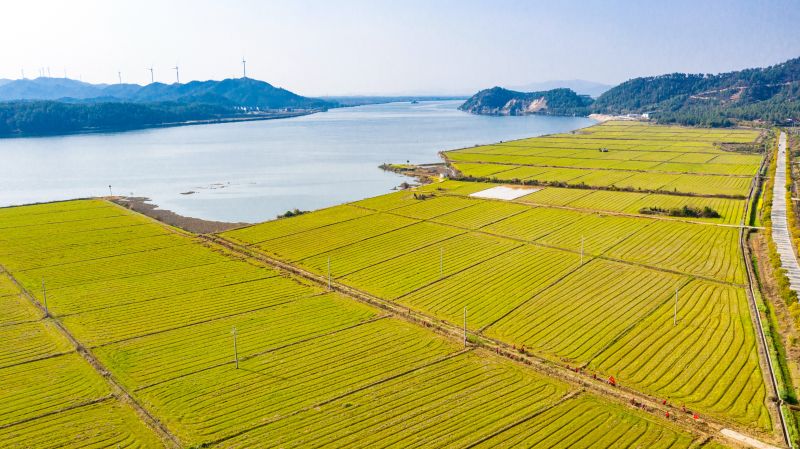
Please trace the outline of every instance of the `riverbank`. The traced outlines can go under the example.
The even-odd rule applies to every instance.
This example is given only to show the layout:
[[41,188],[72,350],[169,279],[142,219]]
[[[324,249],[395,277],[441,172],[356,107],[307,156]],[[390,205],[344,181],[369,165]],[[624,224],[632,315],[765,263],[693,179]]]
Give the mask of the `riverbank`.
[[108,197],[109,200],[126,208],[140,213],[169,225],[197,234],[203,234],[220,232],[248,225],[251,223],[240,222],[236,223],[208,220],[198,218],[182,216],[170,210],[160,209],[158,205],[150,203],[150,198],[142,197]]

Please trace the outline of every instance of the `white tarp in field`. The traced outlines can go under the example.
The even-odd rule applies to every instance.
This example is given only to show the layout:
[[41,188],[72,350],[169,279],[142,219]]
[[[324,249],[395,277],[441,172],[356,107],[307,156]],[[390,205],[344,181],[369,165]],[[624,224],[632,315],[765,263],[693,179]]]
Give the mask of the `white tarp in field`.
[[505,185],[507,186],[498,186],[470,194],[473,197],[493,199],[511,200],[542,190],[542,187],[512,186]]

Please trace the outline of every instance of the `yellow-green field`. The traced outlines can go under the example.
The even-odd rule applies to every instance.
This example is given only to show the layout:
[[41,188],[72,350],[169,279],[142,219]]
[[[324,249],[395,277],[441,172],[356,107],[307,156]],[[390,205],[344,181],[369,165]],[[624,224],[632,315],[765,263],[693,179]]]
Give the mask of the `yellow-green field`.
[[759,132],[750,130],[719,130],[656,126],[634,122],[616,122],[612,121],[574,132],[473,147],[446,152],[445,156],[463,176],[472,179],[537,184],[557,183],[573,186],[583,186],[640,191],[677,193],[726,197],[745,198],[762,159],[761,155],[726,151],[722,145],[754,143],[759,136]]
[[[103,201],[85,200],[0,209],[0,263],[6,270],[0,276],[0,437],[4,447],[301,447],[329,445],[355,447],[463,447],[473,445],[508,446],[503,442],[549,439],[561,446],[615,448],[620,440],[636,446],[690,448],[704,438],[662,419],[581,391],[576,387],[478,348],[470,348],[349,298],[330,292]],[[478,214],[457,214],[466,198],[449,198],[439,204],[410,204],[403,216],[350,206],[297,217],[297,227],[282,219],[265,228],[244,228],[235,235],[255,241],[259,249],[277,241],[285,254],[319,270],[321,254],[338,252],[337,276],[361,279],[369,267],[412,261],[418,252],[448,250],[447,277],[495,256],[549,256],[560,267],[537,269],[535,277],[545,284],[573,266],[574,259],[558,260],[559,251],[473,231],[490,224]],[[296,236],[341,224],[351,230],[347,236],[330,230],[319,251]],[[347,250],[355,239],[376,253],[380,247],[369,242],[397,232],[403,239],[376,255]],[[136,408],[118,396],[114,382],[127,390],[138,404],[166,428],[167,435],[145,423]],[[559,430],[579,425],[574,409],[583,409],[597,427],[565,436]],[[502,205],[496,214],[499,220],[530,208],[523,205]],[[430,283],[428,266],[418,273],[408,272],[407,281],[421,285]],[[67,333],[100,363],[94,367],[77,352]],[[403,295],[408,282],[383,284],[385,291]],[[430,221],[444,212],[452,215],[444,222],[464,223],[464,228]],[[238,365],[234,358],[232,329],[236,329]],[[486,317],[498,315],[489,305]]]
[[[623,212],[649,196],[651,202],[688,198],[632,192],[590,191],[548,188],[512,201],[489,200],[466,196],[488,186],[447,180],[412,191],[398,192],[320,211],[323,219],[316,228],[310,225],[316,212],[302,216],[303,231],[283,237],[278,228],[287,228],[286,221],[280,220],[222,233],[222,237],[322,276],[421,313],[460,324],[466,307],[469,330],[517,346],[561,364],[584,366],[602,376],[614,375],[630,386],[656,398],[669,398],[718,418],[765,430],[773,428],[767,405],[768,392],[759,363],[754,330],[748,316],[744,286],[746,278],[738,242],[739,228],[727,224],[740,223],[743,205],[739,199],[693,198],[728,205],[722,218],[698,220],[655,216]],[[670,318],[677,290],[679,298],[679,319],[674,326]],[[669,342],[637,346],[647,338],[661,337]],[[331,223],[327,216],[348,216],[340,223]],[[369,212],[349,219],[354,207]],[[556,206],[561,191],[566,192],[568,199]],[[644,350],[647,357],[630,356]]]

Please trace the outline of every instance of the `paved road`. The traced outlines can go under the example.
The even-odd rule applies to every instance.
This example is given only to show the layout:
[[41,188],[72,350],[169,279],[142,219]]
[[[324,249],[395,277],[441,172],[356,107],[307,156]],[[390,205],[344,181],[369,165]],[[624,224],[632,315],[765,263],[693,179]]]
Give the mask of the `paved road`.
[[783,131],[780,136],[777,164],[773,194],[771,218],[772,222],[772,237],[776,244],[782,267],[787,270],[787,274],[790,282],[790,288],[800,295],[800,266],[793,248],[787,222],[786,210],[787,206],[786,201],[786,147],[787,137]]

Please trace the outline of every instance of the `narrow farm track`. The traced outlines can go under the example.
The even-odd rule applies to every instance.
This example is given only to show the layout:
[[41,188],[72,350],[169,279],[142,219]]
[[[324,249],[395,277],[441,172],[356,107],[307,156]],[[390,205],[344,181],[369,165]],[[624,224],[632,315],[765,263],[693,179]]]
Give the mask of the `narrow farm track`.
[[[77,351],[107,383],[115,394],[123,398],[126,403],[132,406],[141,419],[160,436],[164,442],[169,442],[174,447],[178,448],[182,447],[180,440],[165,427],[160,421],[141,405],[101,362],[84,346],[70,332],[57,318],[50,317],[50,321],[57,327],[61,334],[67,338],[77,350]],[[47,312],[42,304],[31,295],[29,291],[22,286],[10,272],[0,265],[0,270],[6,273],[12,280],[27,299],[47,317]]]
[[[633,401],[643,404],[645,409],[655,415],[663,417],[667,411],[684,427],[702,435],[716,434],[725,428],[733,428],[741,433],[749,434],[749,430],[733,422],[720,420],[713,417],[704,417],[704,423],[699,426],[689,417],[682,416],[670,406],[664,406],[659,399],[625,386],[612,387],[602,379],[595,380],[559,364],[526,352],[522,354],[510,345],[499,340],[471,333],[476,337],[479,344],[501,355],[528,365],[538,372],[549,375],[623,404],[629,404]],[[335,291],[357,300],[380,308],[403,320],[426,327],[451,338],[463,338],[464,332],[463,328],[418,311],[412,312],[407,308],[348,286],[332,281],[329,286]],[[296,275],[325,287],[329,285],[327,277],[313,273],[295,265],[278,260],[240,244],[212,235],[206,235],[201,237],[225,247],[246,257],[251,257],[283,271]]]
[[773,224],[772,231],[772,237],[776,245],[780,258],[782,268],[786,270],[791,289],[800,295],[800,265],[797,259],[788,227],[786,192],[786,146],[787,138],[785,132],[781,132],[780,136],[773,193],[771,219]]
[[[755,297],[754,286],[759,286],[752,263],[745,233],[741,230],[739,239],[740,247],[744,255],[746,269],[748,277],[748,287],[747,291],[750,307],[750,314],[759,335],[758,343],[760,358],[766,367],[770,385],[774,396],[778,399],[776,403],[776,411],[780,422],[782,434],[785,443],[789,448],[793,448],[792,442],[779,394],[778,383],[773,362],[768,347],[768,341],[765,334],[760,312]],[[779,140],[779,147],[773,194],[772,216],[773,230],[773,239],[775,234],[775,227],[782,224],[786,233],[792,260],[797,264],[788,234],[788,228],[786,223],[785,166],[786,136],[782,131]],[[776,215],[775,208],[780,206],[781,198],[783,205],[783,213]],[[749,197],[753,196],[757,186],[754,182]],[[779,221],[782,214],[783,221]]]

